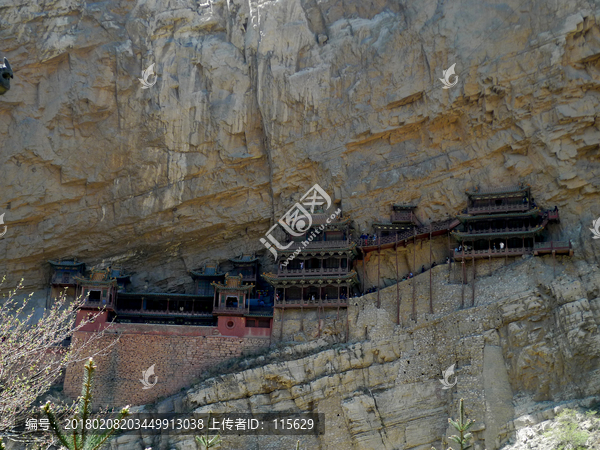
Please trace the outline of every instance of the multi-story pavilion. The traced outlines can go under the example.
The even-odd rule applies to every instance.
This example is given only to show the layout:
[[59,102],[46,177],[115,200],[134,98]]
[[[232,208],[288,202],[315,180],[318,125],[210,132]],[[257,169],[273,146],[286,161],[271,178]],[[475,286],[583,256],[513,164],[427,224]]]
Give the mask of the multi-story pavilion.
[[254,288],[254,284],[244,284],[244,274],[233,275],[225,274],[225,283],[212,283],[215,289],[214,297],[213,314],[218,319],[217,326],[220,334],[242,337],[261,337],[270,336],[272,324],[272,307],[261,305],[252,305],[250,295]]
[[[350,268],[356,254],[355,245],[349,238],[349,219],[338,216],[333,219],[327,214],[312,214],[312,228],[301,236],[297,237],[288,236],[286,244],[291,244],[288,249],[278,252],[277,273],[264,273],[263,278],[275,288],[275,308],[334,307],[347,305],[347,300],[353,293],[354,286],[357,282],[356,272]],[[289,259],[296,251],[297,255],[290,261]],[[302,249],[298,254],[298,248]]]
[[467,208],[456,217],[461,223],[461,227],[451,233],[458,242],[453,251],[454,258],[459,261],[464,259],[515,256],[534,253],[572,254],[571,242],[553,241],[546,241],[543,233],[549,222],[559,222],[558,209],[546,211],[540,209],[531,196],[530,187],[523,184],[503,189],[478,189],[466,192],[468,199]]
[[68,299],[74,299],[76,295],[77,282],[75,277],[84,275],[85,268],[85,263],[81,262],[79,263],[75,257],[73,260],[48,261],[52,268],[51,285],[51,298],[54,299],[59,297],[61,293],[65,293]]

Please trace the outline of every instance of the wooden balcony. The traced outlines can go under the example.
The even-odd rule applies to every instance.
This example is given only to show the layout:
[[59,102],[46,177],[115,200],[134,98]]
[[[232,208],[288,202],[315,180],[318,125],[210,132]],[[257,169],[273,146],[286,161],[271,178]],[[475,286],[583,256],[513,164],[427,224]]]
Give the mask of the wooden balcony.
[[456,261],[469,260],[473,258],[479,259],[480,258],[492,258],[497,257],[518,256],[532,253],[533,249],[532,247],[505,248],[504,249],[466,250],[459,252],[454,249],[451,250],[451,254]]
[[65,276],[62,274],[55,273],[52,277],[51,280],[51,284],[56,285],[76,285],[76,281],[74,280],[73,276],[69,275]]
[[329,307],[327,308],[336,307],[348,307],[348,299],[331,298],[329,299],[314,300],[308,299],[291,299],[283,301],[283,300],[276,301],[274,307],[277,308],[308,308]]
[[572,256],[574,252],[570,241],[549,241],[551,242],[534,243],[534,255],[548,254],[552,254],[553,251],[556,254],[567,254],[570,256]]
[[468,205],[467,210],[467,214],[486,214],[497,213],[520,212],[527,211],[532,208],[529,203],[515,202],[517,203],[513,203],[498,205],[469,206]]
[[498,228],[492,228],[477,230],[470,230],[465,234],[473,235],[474,237],[480,234],[501,233],[510,233],[527,232],[535,230],[540,227],[537,225],[533,227],[529,226],[514,227]]
[[390,216],[390,220],[392,223],[397,222],[408,222],[413,223],[415,218],[415,214],[411,211],[393,211]]
[[213,309],[213,314],[226,315],[240,315],[249,314],[249,309],[248,307],[244,308],[240,307],[229,307],[221,306]]
[[345,248],[350,246],[352,242],[350,239],[343,240],[313,241],[309,243],[305,248],[302,243],[307,239],[297,240],[291,241],[295,243],[287,250],[292,251],[296,250],[299,246],[305,249],[315,249],[338,248]]
[[132,315],[139,316],[162,316],[185,317],[212,317],[212,312],[199,312],[183,311],[161,310],[154,310],[132,309],[117,309],[117,315],[124,315],[128,316]]
[[344,275],[348,274],[348,268],[341,268],[334,268],[300,269],[294,269],[280,268],[278,272],[278,277],[312,277],[336,275]]

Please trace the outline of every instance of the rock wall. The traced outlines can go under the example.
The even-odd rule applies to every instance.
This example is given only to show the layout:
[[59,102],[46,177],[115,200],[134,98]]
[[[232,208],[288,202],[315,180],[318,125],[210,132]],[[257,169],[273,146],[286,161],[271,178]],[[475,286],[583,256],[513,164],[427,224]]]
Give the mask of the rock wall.
[[[600,214],[597,108],[599,79],[598,4],[584,0],[483,3],[472,0],[453,2],[393,0],[271,0],[161,1],[153,0],[84,2],[80,0],[62,0],[47,4],[17,2],[3,7],[0,31],[3,55],[8,57],[15,71],[12,89],[0,101],[0,156],[1,204],[9,231],[0,241],[0,273],[8,273],[11,282],[24,276],[30,288],[45,288],[50,273],[46,260],[74,255],[90,263],[117,261],[134,272],[134,286],[183,291],[192,286],[185,270],[246,251],[264,250],[258,240],[275,220],[315,181],[342,202],[344,213],[354,217],[356,230],[368,229],[373,220],[388,216],[390,202],[417,202],[421,221],[440,220],[464,207],[464,189],[476,185],[501,185],[528,181],[539,205],[560,207],[563,226],[556,234],[574,241],[579,256],[591,261],[599,255],[598,247],[589,245],[589,223]],[[154,62],[158,78],[154,87],[141,89],[140,73]],[[455,62],[459,84],[446,91],[438,79]]]
[[[157,398],[170,396],[187,387],[206,370],[222,362],[270,345],[270,338],[241,338],[213,335],[217,328],[209,327],[137,324],[114,324],[105,331],[105,335],[88,346],[88,356],[93,356],[97,367],[93,392],[95,409],[140,405],[154,402]],[[74,399],[80,395],[84,372],[83,366],[86,361],[82,360],[78,364],[70,365],[65,373],[64,390],[65,394]],[[78,345],[82,342],[87,342],[90,336],[90,332],[78,331],[73,338],[73,345]],[[141,381],[150,366],[154,366],[154,376],[149,376],[146,380],[151,387],[145,388]]]
[[[247,362],[248,369],[211,378],[179,395],[155,405],[156,411],[199,412],[318,412],[326,415],[326,434],[317,439],[301,437],[302,448],[397,449],[430,449],[433,444],[438,448],[454,430],[449,428],[447,417],[456,417],[457,399],[464,398],[468,417],[474,420],[475,450],[493,450],[516,437],[519,429],[548,417],[555,406],[563,402],[590,406],[600,402],[600,267],[564,261],[554,279],[550,258],[528,258],[502,268],[479,280],[475,306],[428,315],[424,304],[420,301],[417,321],[407,321],[400,326],[395,324],[395,286],[381,291],[382,307],[377,309],[372,295],[361,297],[358,306],[350,306],[351,342],[333,344],[327,339],[316,340],[281,349]],[[222,449],[276,449],[293,448],[293,438],[226,436]],[[147,438],[142,443],[155,448],[194,449],[192,438]],[[141,448],[142,440],[126,435],[111,443],[113,449],[125,450]],[[442,390],[441,372],[456,363],[456,384],[452,389]],[[402,283],[402,296],[411,289]]]

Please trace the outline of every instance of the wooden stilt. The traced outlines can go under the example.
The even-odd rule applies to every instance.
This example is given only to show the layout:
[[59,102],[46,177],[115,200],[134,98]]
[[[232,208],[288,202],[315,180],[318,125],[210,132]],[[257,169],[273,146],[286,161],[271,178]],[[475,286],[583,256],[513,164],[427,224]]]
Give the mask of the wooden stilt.
[[349,340],[349,307],[347,307],[346,310],[346,342],[350,341]]
[[396,269],[396,273],[397,301],[397,324],[400,325],[400,305],[399,286],[399,281],[400,283],[399,276],[398,260],[397,243],[397,237],[396,240],[395,249]]
[[429,283],[429,309],[430,314],[433,314],[433,309],[432,288],[432,226],[430,222],[429,239],[429,252],[430,256],[429,267],[429,272],[430,276]]
[[379,310],[380,306],[380,270],[381,252],[381,248],[379,244],[378,249],[378,263],[377,282],[377,307]]
[[462,284],[461,282],[462,287],[461,304],[461,309],[465,308],[464,307],[464,303],[465,285],[465,270],[466,272],[465,266],[464,251],[463,253],[463,257],[461,262],[462,270]]
[[366,290],[365,288],[366,284],[366,270],[365,263],[366,257],[366,253],[363,249],[363,269],[362,286],[362,290],[361,294],[364,294]]
[[472,305],[470,306],[474,306],[475,300],[475,275],[476,277],[475,268],[475,258],[473,253],[473,271],[472,290]]
[[321,335],[321,323],[320,314],[321,306],[322,302],[320,297],[319,302],[319,304],[317,308],[318,318],[318,337],[322,336]]
[[554,250],[552,250],[553,266],[553,277],[556,278],[556,260],[555,255],[556,251]]
[[[303,319],[304,318],[303,311],[303,303],[301,303],[301,318],[300,331],[304,332]],[[301,301],[304,302],[304,300]]]
[[417,320],[416,313],[416,286],[415,282],[416,276],[416,226],[413,230],[413,270],[412,289],[413,287],[412,294],[412,317],[415,322]]
[[280,340],[283,341],[283,322],[284,318],[285,302],[285,297],[283,300],[283,306],[281,309],[281,313],[280,322],[281,320],[280,327]]

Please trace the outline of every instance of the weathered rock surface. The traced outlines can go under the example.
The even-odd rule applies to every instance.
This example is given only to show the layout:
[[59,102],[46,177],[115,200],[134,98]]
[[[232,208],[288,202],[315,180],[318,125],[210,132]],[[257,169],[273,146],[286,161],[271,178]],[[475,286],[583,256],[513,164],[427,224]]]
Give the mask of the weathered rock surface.
[[[597,197],[600,187],[597,113],[600,51],[597,2],[583,0],[522,2],[510,0],[492,5],[470,0],[449,4],[428,0],[417,2],[389,0],[311,0],[117,1],[88,3],[76,0],[61,0],[50,3],[8,3],[2,6],[1,48],[16,72],[13,87],[0,101],[0,164],[1,204],[9,232],[0,242],[0,272],[41,288],[48,278],[48,259],[75,255],[89,263],[116,260],[135,272],[134,285],[183,290],[191,281],[184,270],[247,250],[263,250],[257,238],[311,185],[318,182],[341,202],[362,230],[374,219],[387,216],[390,202],[415,202],[422,221],[441,219],[465,206],[464,188],[475,185],[505,185],[521,180],[531,184],[538,204],[561,207],[562,229],[554,233],[574,240],[578,256],[592,261],[600,251],[590,240],[589,225],[600,213]],[[159,79],[150,89],[142,89],[138,77],[153,62]],[[455,62],[459,84],[445,91],[438,79]]]
[[[503,268],[479,280],[475,307],[433,315],[419,314],[417,322],[405,320],[404,326],[394,325],[396,287],[382,290],[382,309],[376,308],[373,294],[360,298],[357,306],[349,307],[353,323],[358,323],[351,341],[323,349],[324,341],[315,340],[276,352],[276,361],[261,365],[265,358],[248,362],[253,368],[207,380],[184,393],[155,405],[158,411],[195,412],[320,412],[326,416],[326,434],[318,439],[301,437],[303,448],[396,449],[430,449],[455,431],[448,428],[447,417],[455,417],[458,398],[464,398],[468,417],[474,419],[475,449],[493,450],[516,438],[519,429],[552,417],[549,411],[558,404],[592,406],[600,401],[600,296],[600,269],[596,266],[565,264],[556,279],[552,279],[551,259],[531,258]],[[271,438],[251,439],[228,435],[222,449],[275,449],[293,448],[290,440]],[[156,448],[193,449],[191,438],[145,440]],[[442,390],[441,372],[456,363],[456,387]],[[143,448],[133,436],[114,440],[111,448],[122,450]],[[368,337],[362,338],[362,324],[368,328]],[[307,351],[318,351],[305,357]],[[578,289],[563,289],[567,285]]]

